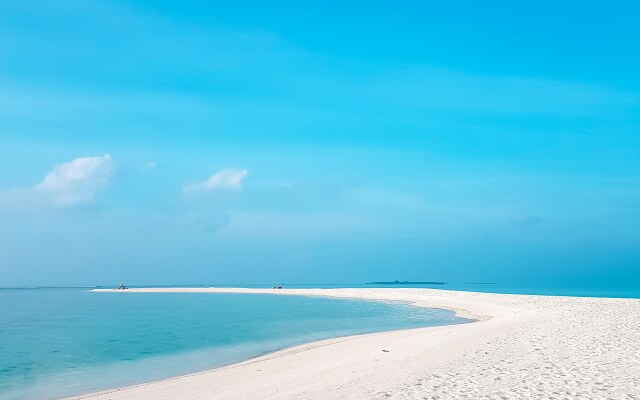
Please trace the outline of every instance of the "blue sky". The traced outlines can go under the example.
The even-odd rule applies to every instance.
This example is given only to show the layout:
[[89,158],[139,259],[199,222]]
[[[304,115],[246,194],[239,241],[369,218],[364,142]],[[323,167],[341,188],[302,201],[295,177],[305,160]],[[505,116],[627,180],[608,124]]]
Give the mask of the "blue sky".
[[640,66],[639,2],[492,2],[349,2],[232,2],[24,1],[0,3],[0,285],[138,283],[142,284],[314,282],[359,282],[402,279],[457,282],[492,281],[516,285],[565,284],[619,286],[640,284]]

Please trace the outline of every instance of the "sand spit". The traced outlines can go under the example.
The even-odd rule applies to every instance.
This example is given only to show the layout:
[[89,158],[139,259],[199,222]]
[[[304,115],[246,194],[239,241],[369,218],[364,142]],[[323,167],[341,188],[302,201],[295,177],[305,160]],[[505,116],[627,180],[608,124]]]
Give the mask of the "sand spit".
[[404,288],[362,289],[280,289],[186,288],[147,288],[121,290],[121,295],[132,292],[271,293],[281,295],[304,295],[409,302],[417,306],[453,309],[460,316],[479,320],[469,324],[415,329],[330,339],[287,349],[244,362],[213,370],[74,398],[79,399],[128,399],[145,400],[174,399],[521,399],[640,399],[640,300],[513,295]]

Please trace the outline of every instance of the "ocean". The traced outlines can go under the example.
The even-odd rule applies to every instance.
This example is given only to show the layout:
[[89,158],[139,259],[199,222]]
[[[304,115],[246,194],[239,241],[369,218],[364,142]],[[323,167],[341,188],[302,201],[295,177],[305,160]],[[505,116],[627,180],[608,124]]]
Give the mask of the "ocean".
[[160,379],[213,368],[244,360],[290,346],[327,338],[399,329],[462,323],[468,322],[445,310],[417,308],[402,304],[323,298],[250,294],[152,293],[94,293],[85,288],[0,288],[0,400],[52,399]]

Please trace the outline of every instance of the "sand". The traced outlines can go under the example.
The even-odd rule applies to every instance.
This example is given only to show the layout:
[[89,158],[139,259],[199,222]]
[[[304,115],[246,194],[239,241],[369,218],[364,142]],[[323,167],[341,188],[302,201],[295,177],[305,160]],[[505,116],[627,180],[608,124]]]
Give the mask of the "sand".
[[138,400],[183,399],[511,399],[640,399],[640,300],[512,295],[407,288],[371,289],[171,289],[127,289],[121,295],[132,292],[199,292],[274,293],[280,295],[307,295],[411,302],[417,306],[447,308],[464,317],[474,316],[479,321],[468,324],[378,333],[326,340],[291,348],[244,362],[213,370],[145,384],[77,397],[85,399],[134,399]]

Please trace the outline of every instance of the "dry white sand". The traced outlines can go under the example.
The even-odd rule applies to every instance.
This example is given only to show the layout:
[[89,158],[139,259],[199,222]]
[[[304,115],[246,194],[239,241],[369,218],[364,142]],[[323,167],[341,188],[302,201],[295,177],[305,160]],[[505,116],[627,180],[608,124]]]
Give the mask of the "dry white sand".
[[130,289],[121,292],[201,292],[268,293],[358,298],[412,302],[418,306],[454,309],[462,316],[476,315],[481,321],[468,324],[397,331],[326,340],[292,348],[215,370],[78,397],[93,399],[134,399],[138,400],[181,399],[581,399],[640,399],[640,300],[507,295],[422,289],[222,289],[172,289]]

